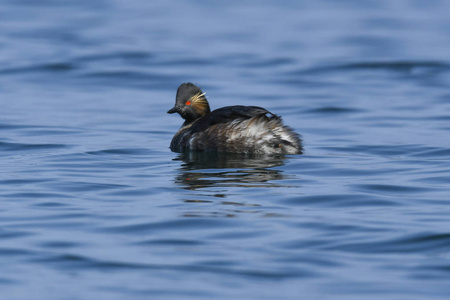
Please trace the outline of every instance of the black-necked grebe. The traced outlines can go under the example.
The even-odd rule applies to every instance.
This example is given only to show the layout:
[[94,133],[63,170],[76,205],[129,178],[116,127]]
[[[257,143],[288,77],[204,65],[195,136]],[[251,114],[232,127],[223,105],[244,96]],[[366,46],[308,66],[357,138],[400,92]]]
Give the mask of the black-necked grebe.
[[177,112],[185,121],[171,141],[170,150],[177,152],[182,152],[187,150],[261,154],[303,154],[303,149],[300,136],[287,126],[283,125],[281,118],[265,109],[257,106],[229,106],[211,111],[205,95],[200,88],[191,83],[183,83],[178,87],[175,106],[167,112],[171,114]]

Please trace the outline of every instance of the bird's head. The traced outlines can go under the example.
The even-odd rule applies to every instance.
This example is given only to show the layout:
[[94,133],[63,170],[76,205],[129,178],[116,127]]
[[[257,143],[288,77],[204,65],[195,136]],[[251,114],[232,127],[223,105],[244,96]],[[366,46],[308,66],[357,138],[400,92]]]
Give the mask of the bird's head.
[[179,113],[181,117],[189,123],[199,118],[204,116],[210,112],[210,108],[207,100],[205,96],[201,89],[192,83],[189,82],[181,84],[178,88],[176,96],[176,102],[174,107],[167,112],[171,114],[174,113]]

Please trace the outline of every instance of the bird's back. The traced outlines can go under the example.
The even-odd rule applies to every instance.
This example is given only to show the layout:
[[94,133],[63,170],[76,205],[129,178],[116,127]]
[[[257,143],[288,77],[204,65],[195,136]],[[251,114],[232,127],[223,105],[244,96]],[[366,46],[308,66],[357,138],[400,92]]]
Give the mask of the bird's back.
[[235,153],[274,154],[299,154],[303,152],[300,136],[287,126],[283,125],[281,118],[275,115],[263,108],[255,106],[228,106],[216,110],[188,124],[184,124],[173,138],[170,148],[174,151],[181,152],[186,150],[228,152]]

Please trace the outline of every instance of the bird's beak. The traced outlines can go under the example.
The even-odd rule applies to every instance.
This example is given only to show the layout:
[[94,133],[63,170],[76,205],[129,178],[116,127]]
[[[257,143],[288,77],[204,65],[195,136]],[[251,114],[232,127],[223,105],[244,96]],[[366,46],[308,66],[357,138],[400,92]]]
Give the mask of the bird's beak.
[[172,114],[178,112],[178,108],[175,106],[168,111],[167,112],[168,114]]

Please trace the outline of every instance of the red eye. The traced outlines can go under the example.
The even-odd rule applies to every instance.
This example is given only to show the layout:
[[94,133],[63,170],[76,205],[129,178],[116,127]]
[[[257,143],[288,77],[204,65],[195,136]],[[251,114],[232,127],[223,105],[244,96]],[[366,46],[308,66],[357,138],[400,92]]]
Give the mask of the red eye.
[[190,105],[191,103],[191,101],[187,101],[186,104],[186,105]]

